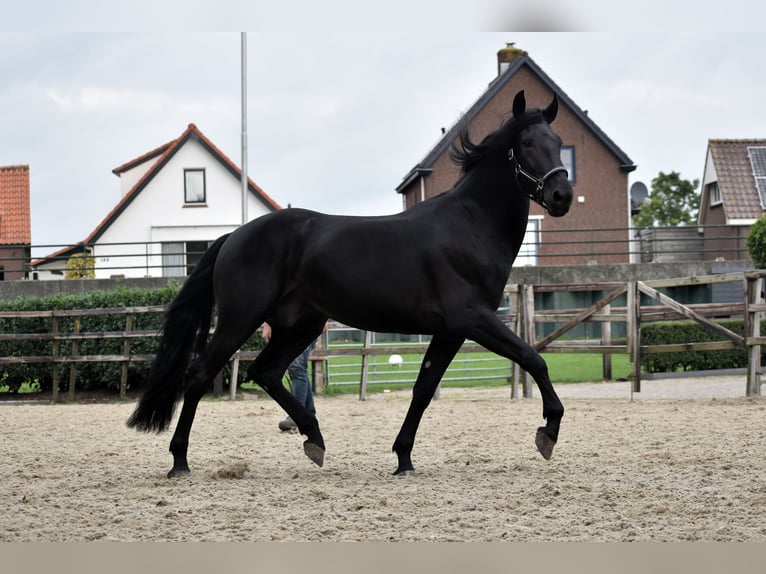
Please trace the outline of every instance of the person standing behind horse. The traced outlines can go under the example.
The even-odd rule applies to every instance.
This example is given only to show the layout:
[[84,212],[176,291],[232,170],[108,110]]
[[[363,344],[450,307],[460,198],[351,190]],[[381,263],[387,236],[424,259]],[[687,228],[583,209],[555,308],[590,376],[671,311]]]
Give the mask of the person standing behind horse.
[[[310,353],[316,345],[316,341],[314,341],[300,354],[292,361],[287,370],[291,383],[292,394],[306,409],[312,415],[316,415],[313,392],[308,373],[308,360]],[[298,429],[297,425],[289,415],[288,417],[278,423],[279,429],[283,431],[293,431]],[[271,326],[264,322],[262,336],[265,342],[268,343],[271,337]]]

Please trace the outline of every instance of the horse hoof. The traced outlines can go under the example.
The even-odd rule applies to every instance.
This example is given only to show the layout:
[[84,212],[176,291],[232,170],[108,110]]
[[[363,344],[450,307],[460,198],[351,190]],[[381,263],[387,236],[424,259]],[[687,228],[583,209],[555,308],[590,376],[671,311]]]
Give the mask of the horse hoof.
[[324,466],[323,465],[325,450],[316,444],[305,441],[304,444],[304,451],[306,455],[309,459],[320,467]]
[[167,475],[168,479],[179,477],[187,477],[191,475],[191,470],[187,467],[185,468],[174,468],[169,471]]
[[544,432],[544,428],[542,427],[538,429],[535,440],[536,447],[545,459],[546,460],[550,460],[552,455],[553,449],[556,443]]
[[413,469],[409,469],[407,470],[397,470],[394,474],[394,476],[399,477],[415,477],[417,472]]

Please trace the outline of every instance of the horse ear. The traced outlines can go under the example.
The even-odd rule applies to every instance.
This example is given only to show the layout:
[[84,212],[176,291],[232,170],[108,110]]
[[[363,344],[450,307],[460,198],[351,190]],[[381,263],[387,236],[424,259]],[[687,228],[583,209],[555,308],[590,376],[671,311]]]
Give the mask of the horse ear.
[[517,93],[514,99],[513,104],[512,113],[513,111],[513,117],[519,117],[524,114],[526,107],[526,102],[523,89]]
[[557,116],[558,108],[558,97],[554,91],[552,103],[543,111],[543,117],[548,124],[552,123]]

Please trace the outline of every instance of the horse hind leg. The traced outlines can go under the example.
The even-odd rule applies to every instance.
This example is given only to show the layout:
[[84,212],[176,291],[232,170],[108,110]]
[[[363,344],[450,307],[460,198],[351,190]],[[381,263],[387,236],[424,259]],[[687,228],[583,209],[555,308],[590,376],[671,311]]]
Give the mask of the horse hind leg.
[[187,387],[184,393],[183,404],[169,449],[173,457],[173,466],[168,473],[168,478],[183,476],[190,474],[190,470],[187,459],[190,432],[192,427],[199,402],[209,389],[216,374],[221,371],[229,359],[244,342],[252,331],[241,326],[234,332],[228,332],[223,323],[219,318],[218,328],[200,357],[192,363],[187,374]]
[[303,445],[306,456],[320,467],[324,464],[325,446],[316,416],[308,411],[282,384],[282,378],[292,360],[307,348],[320,334],[325,321],[324,317],[319,321],[312,322],[312,327],[286,329],[272,324],[272,337],[269,343],[247,369],[248,378],[258,384],[292,419],[296,424],[300,433],[307,437]]
[[436,389],[444,373],[465,340],[461,338],[449,338],[433,337],[422,362],[420,371],[414,386],[412,399],[404,421],[395,441],[392,450],[396,453],[398,460],[398,467],[394,474],[400,476],[411,475],[415,473],[411,458],[416,433],[425,411],[432,399]]

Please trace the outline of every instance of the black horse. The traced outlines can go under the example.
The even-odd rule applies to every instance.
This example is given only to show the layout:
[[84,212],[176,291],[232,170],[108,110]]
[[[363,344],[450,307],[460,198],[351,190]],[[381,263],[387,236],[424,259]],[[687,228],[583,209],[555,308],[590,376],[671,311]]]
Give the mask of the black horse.
[[[564,411],[549,378],[545,360],[495,316],[512,266],[524,238],[531,198],[556,218],[568,213],[573,193],[560,159],[561,138],[549,127],[559,110],[556,95],[545,110],[527,110],[523,90],[514,98],[512,118],[478,144],[470,142],[465,125],[451,155],[462,168],[462,176],[452,190],[396,215],[372,217],[334,216],[301,209],[286,209],[259,218],[220,238],[206,252],[168,308],[157,353],[145,391],[127,424],[140,430],[161,432],[169,426],[176,403],[183,393],[183,407],[169,448],[175,460],[168,477],[189,473],[187,454],[189,436],[198,403],[231,356],[265,320],[272,326],[272,339],[247,369],[247,376],[264,389],[298,425],[307,457],[322,467],[325,447],[317,419],[305,410],[282,384],[282,376],[290,362],[320,334],[328,318],[368,331],[430,334],[432,338],[414,386],[411,404],[392,448],[398,458],[397,474],[415,472],[410,458],[417,428],[444,372],[466,338],[515,362],[532,375],[540,390],[546,424],[537,431],[536,446],[546,460],[551,457]],[[208,342],[213,306],[217,307],[217,328]]]

